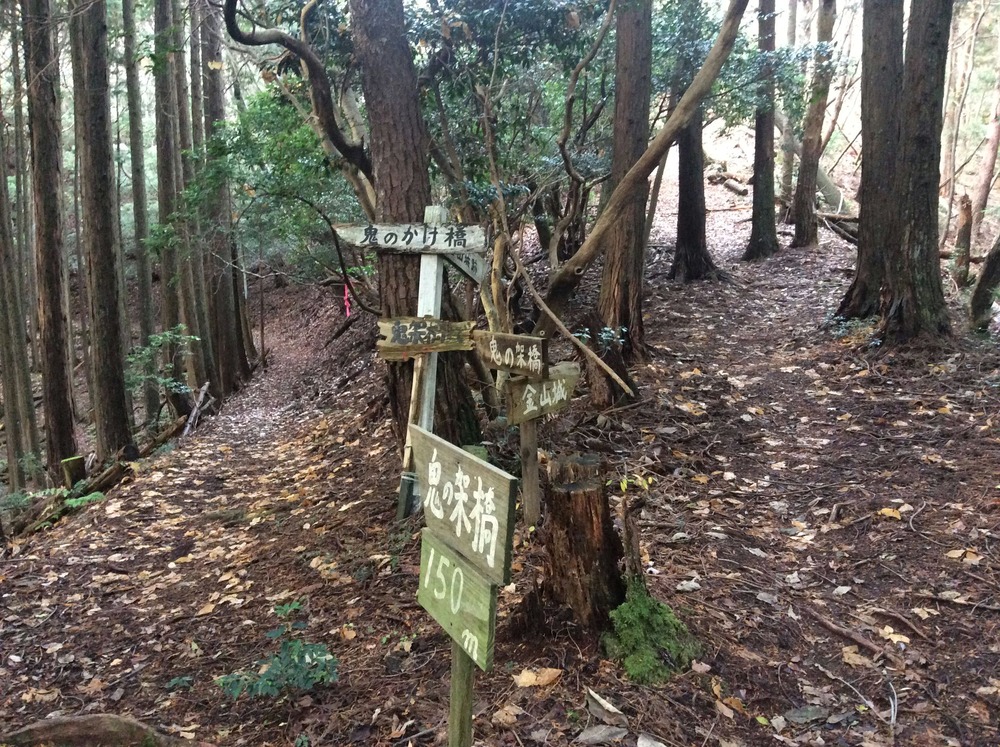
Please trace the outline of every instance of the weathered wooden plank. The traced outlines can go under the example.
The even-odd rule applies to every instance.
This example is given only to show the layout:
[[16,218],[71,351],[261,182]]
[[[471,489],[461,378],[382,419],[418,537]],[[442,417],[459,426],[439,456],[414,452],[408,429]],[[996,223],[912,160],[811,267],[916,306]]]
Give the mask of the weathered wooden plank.
[[477,253],[467,252],[460,254],[449,254],[443,255],[448,261],[463,273],[476,284],[482,284],[488,271],[488,265],[484,257]]
[[472,564],[489,580],[503,584],[509,583],[514,511],[513,495],[516,478],[456,446],[415,425],[410,425],[409,430],[415,470],[427,526]]
[[535,380],[519,377],[511,379],[508,384],[508,423],[514,425],[560,410],[568,404],[580,374],[579,364],[570,362],[564,362],[549,367],[548,378],[541,380]]
[[377,250],[402,253],[457,254],[472,252],[485,252],[486,236],[483,227],[458,224],[389,224],[343,225],[336,228],[339,239],[348,244],[373,248]]
[[400,360],[424,353],[464,350],[471,350],[474,345],[472,335],[474,321],[454,322],[427,317],[402,317],[385,319],[378,321],[380,335],[384,338],[377,341],[378,354],[385,360]]
[[548,374],[548,339],[539,337],[474,330],[473,337],[477,352],[489,368],[506,371],[534,379],[545,378]]
[[445,630],[449,635],[481,669],[488,672],[492,665],[494,644],[497,586],[483,576],[430,527],[425,527],[422,532],[420,574],[418,602]]

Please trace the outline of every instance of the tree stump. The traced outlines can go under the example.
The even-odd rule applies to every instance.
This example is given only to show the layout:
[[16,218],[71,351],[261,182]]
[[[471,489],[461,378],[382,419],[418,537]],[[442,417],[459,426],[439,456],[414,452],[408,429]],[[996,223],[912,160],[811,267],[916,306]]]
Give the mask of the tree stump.
[[80,455],[61,460],[65,488],[70,490],[79,482],[87,478],[86,467],[84,457]]
[[545,544],[549,560],[547,590],[553,599],[570,607],[577,621],[587,628],[598,630],[608,627],[610,612],[625,600],[625,587],[619,566],[623,556],[622,544],[614,529],[606,489],[601,460],[592,454],[552,460],[549,464],[549,483],[545,490],[547,513],[545,528]]

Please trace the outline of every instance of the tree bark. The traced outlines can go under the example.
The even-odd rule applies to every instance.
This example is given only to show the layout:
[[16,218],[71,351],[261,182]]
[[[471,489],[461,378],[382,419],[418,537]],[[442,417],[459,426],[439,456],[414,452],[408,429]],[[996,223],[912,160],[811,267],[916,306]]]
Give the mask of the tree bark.
[[678,138],[678,191],[677,228],[675,254],[669,277],[685,283],[716,276],[718,270],[708,251],[706,233],[706,210],[704,184],[704,154],[702,138],[702,113],[700,108]]
[[882,305],[881,333],[886,344],[900,344],[922,335],[937,337],[951,332],[941,280],[938,252],[938,195],[944,77],[953,0],[915,0],[911,7],[906,40],[899,148],[896,173],[895,212],[901,222],[899,237],[889,247],[885,290]]
[[[612,191],[648,146],[652,55],[652,0],[633,0],[618,6],[616,22],[616,79],[611,180],[605,188]],[[648,181],[632,194],[608,239],[598,306],[604,325],[620,333],[622,357],[630,363],[645,358],[643,313],[645,242],[645,212],[648,190]]]
[[822,151],[822,129],[832,75],[830,42],[832,38],[836,9],[836,0],[822,0],[817,17],[817,50],[814,57],[814,68],[810,99],[803,126],[802,153],[800,160],[798,179],[792,205],[792,214],[795,226],[791,247],[803,247],[816,245],[818,241],[817,223],[815,209],[817,172]]
[[888,248],[897,242],[899,224],[894,220],[895,204],[892,179],[886,177],[895,173],[897,152],[901,123],[899,107],[903,72],[903,0],[867,3],[863,8],[862,89],[862,168],[859,192],[860,211],[857,261],[854,278],[837,311],[837,316],[847,319],[868,318],[878,313]]
[[[545,299],[546,303],[555,314],[560,312],[592,262],[601,255],[607,233],[621,215],[621,209],[629,200],[632,192],[645,183],[680,130],[684,128],[700,105],[729,55],[738,32],[741,18],[748,0],[731,0],[717,38],[704,63],[667,120],[650,145],[612,193],[603,210],[580,249],[552,275]],[[536,332],[551,332],[555,327],[546,316],[541,316],[535,327]]]
[[995,53],[995,66],[997,70],[993,95],[994,99],[984,147],[983,157],[980,163],[972,199],[972,240],[978,239],[983,219],[990,195],[1000,142],[1000,24],[997,24],[998,34]]
[[972,219],[971,201],[967,195],[962,195],[959,200],[959,214],[956,229],[956,237],[953,267],[951,271],[952,278],[959,288],[964,288],[969,282],[970,254],[971,247]]
[[[361,79],[371,130],[371,155],[376,193],[376,215],[380,221],[420,222],[431,198],[427,158],[427,136],[419,106],[417,80],[406,36],[402,0],[351,0],[352,29],[355,54],[361,66]],[[461,367],[461,356],[439,356],[438,373],[438,395],[435,400],[435,433],[457,444],[475,443],[481,440],[471,393]],[[416,312],[419,274],[419,257],[380,253],[378,263],[382,314],[387,317],[411,316]],[[413,368],[411,363],[389,363],[387,385],[398,445],[402,446],[406,437]]]
[[[147,348],[155,328],[152,289],[152,274],[149,249],[146,244],[149,234],[143,119],[143,108],[141,98],[141,83],[136,45],[135,0],[123,0],[122,4],[125,69],[129,123],[129,149],[132,177],[132,204],[135,232],[135,249],[139,302],[139,345]],[[159,411],[159,389],[155,382],[155,364],[151,358],[144,372],[143,397],[147,424]]]
[[[173,14],[171,0],[154,0],[154,54],[156,62],[154,69],[155,95],[155,129],[156,133],[158,220],[167,235],[177,207],[177,132],[174,124],[178,106],[175,81],[174,62]],[[160,246],[161,270],[160,275],[162,328],[166,331],[174,330],[180,323],[180,301],[178,286],[181,278],[176,246],[169,236]],[[163,348],[165,374],[181,384],[186,382],[184,364],[177,345],[169,341]],[[173,387],[166,387],[167,400],[177,416],[188,415],[192,406],[191,397]]]
[[755,140],[753,186],[753,203],[751,221],[751,237],[741,259],[747,260],[759,260],[776,254],[779,248],[776,227],[774,177],[774,104],[775,88],[773,66],[769,60],[775,48],[775,0],[759,0],[758,15],[758,48],[763,59],[760,81],[757,88],[758,104],[755,116]]
[[608,626],[610,612],[625,600],[625,586],[619,567],[623,554],[623,548],[613,525],[601,461],[596,456],[586,455],[552,461],[549,466],[549,481],[545,491],[546,503],[545,546],[549,561],[547,588],[555,600],[570,607],[576,619],[585,627],[600,631]]
[[61,461],[75,454],[77,449],[74,430],[70,362],[68,354],[68,318],[64,304],[66,275],[62,236],[61,177],[61,132],[58,91],[59,72],[54,43],[55,25],[49,0],[22,0],[22,18],[27,56],[29,128],[32,143],[32,185],[34,209],[36,260],[39,295],[39,313],[48,470],[54,481],[58,481]]
[[[240,343],[242,307],[237,306],[238,264],[230,260],[231,229],[229,184],[222,182],[209,194],[205,208],[205,237],[207,249],[207,265],[209,269],[213,340],[213,348],[223,396],[232,393],[250,374],[248,356]],[[207,141],[214,137],[225,118],[225,102],[222,54],[221,10],[206,2],[201,30],[202,50],[201,54],[203,87],[205,97],[204,116],[205,120],[204,129]],[[211,153],[206,151],[206,159],[212,159]]]
[[106,6],[104,0],[75,0],[71,3],[70,24],[74,29],[72,34],[80,77],[74,79],[74,86],[81,94],[77,98],[81,128],[80,155],[82,198],[82,240],[86,261],[86,276],[90,309],[91,356],[94,390],[90,393],[95,425],[97,458],[101,462],[125,447],[133,447],[123,371],[124,343],[119,307],[115,212],[114,182],[111,138]]
[[1000,282],[1000,235],[998,235],[982,266],[981,273],[970,300],[970,325],[973,330],[987,329],[992,319],[992,309],[996,289]]
[[[780,194],[783,206],[790,206],[792,202],[794,167],[794,151],[795,137],[792,127],[785,127],[782,131],[782,146],[781,187]],[[797,14],[798,0],[788,0],[788,12],[786,22],[786,46],[791,49],[796,48]],[[791,216],[790,209],[785,209],[783,219],[786,223],[791,222]]]

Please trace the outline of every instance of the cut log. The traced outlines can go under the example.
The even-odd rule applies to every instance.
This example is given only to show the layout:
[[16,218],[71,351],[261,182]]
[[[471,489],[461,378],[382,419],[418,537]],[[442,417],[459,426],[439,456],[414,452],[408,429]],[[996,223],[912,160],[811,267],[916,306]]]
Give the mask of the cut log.
[[569,607],[580,624],[592,630],[601,630],[608,626],[611,612],[625,600],[625,586],[620,570],[623,548],[613,526],[601,460],[592,454],[555,460],[549,463],[550,484],[546,488],[546,517],[544,540],[549,561],[546,589],[553,599]]
[[749,188],[746,186],[732,179],[727,179],[723,182],[723,186],[730,191],[742,196],[745,196],[749,194]]
[[64,478],[64,485],[68,490],[72,489],[74,485],[86,478],[86,463],[83,456],[78,455],[62,460],[61,464]]
[[0,744],[16,747],[41,747],[54,744],[65,747],[212,747],[208,743],[191,741],[162,734],[150,727],[131,718],[109,714],[93,714],[83,716],[45,719],[13,732],[0,736]]

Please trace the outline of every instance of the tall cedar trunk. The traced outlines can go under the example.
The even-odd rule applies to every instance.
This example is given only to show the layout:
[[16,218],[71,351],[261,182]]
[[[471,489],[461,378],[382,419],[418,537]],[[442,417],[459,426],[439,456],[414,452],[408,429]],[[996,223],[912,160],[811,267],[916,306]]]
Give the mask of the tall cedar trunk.
[[[177,99],[175,87],[171,0],[154,0],[154,45],[155,121],[157,168],[158,221],[167,234],[177,207],[176,185],[177,181],[176,164],[177,135],[174,121],[177,108]],[[160,244],[161,269],[160,276],[162,326],[165,331],[174,330],[180,323],[180,303],[178,290],[180,277],[176,245],[171,236]],[[165,374],[177,382],[185,382],[184,360],[176,343],[169,342],[163,346]],[[192,409],[191,397],[173,387],[166,387],[166,397],[176,415],[187,415]]]
[[[136,47],[135,0],[123,0],[122,5],[125,67],[129,126],[129,148],[131,168],[132,202],[134,222],[136,267],[139,301],[139,345],[148,348],[154,329],[154,314],[152,292],[152,274],[149,250],[146,244],[149,234],[144,141],[143,132],[143,108],[141,98],[141,85]],[[145,412],[147,423],[157,414],[159,407],[159,391],[155,381],[155,362],[151,359],[143,372],[145,379],[143,387]]]
[[992,319],[992,311],[996,288],[1000,283],[1000,235],[998,235],[982,266],[979,279],[973,292],[970,302],[970,325],[973,330],[987,329]]
[[[6,158],[0,156],[0,364],[2,368],[3,416],[7,449],[7,468],[9,493],[18,492],[25,488],[24,473],[25,455],[37,450],[37,443],[32,447],[28,418],[33,419],[33,404],[30,394],[30,379],[25,352],[24,316],[18,286],[19,268],[16,243],[13,234],[8,190]],[[0,154],[5,154],[7,145],[4,130],[0,127]],[[30,395],[26,398],[22,390],[26,386]],[[18,355],[18,347],[23,355]]]
[[[371,128],[371,153],[376,188],[377,218],[383,221],[423,221],[423,208],[430,204],[431,195],[426,152],[427,137],[419,106],[416,75],[406,37],[402,0],[350,0],[354,49],[361,66],[363,90]],[[462,371],[462,355],[440,355],[434,431],[441,436],[459,445],[479,441],[479,429],[471,393]],[[420,259],[413,256],[380,253],[378,264],[382,313],[387,317],[407,316],[416,313]],[[387,385],[398,443],[402,444],[405,438],[412,378],[412,364],[389,364]]]
[[972,197],[972,231],[973,241],[978,238],[991,190],[1000,142],[1000,23],[997,23],[998,35],[995,52],[995,61],[996,75],[993,95],[994,99],[983,152]]
[[779,250],[776,228],[774,174],[774,128],[774,106],[775,88],[773,66],[770,59],[775,48],[775,0],[760,0],[758,10],[758,46],[763,58],[755,119],[755,141],[753,183],[753,202],[750,241],[743,255],[743,260],[757,260],[771,256]]
[[207,381],[214,396],[220,394],[211,348],[211,334],[208,321],[199,226],[199,204],[186,202],[185,191],[194,181],[193,143],[190,92],[184,41],[183,13],[180,0],[173,0],[175,59],[175,80],[177,96],[177,121],[179,166],[177,188],[183,215],[177,222],[182,240],[179,261],[181,273],[181,295],[182,313],[191,334],[198,338],[191,346],[193,369],[198,387]]
[[[228,184],[222,181],[208,195],[205,206],[206,271],[209,278],[210,308],[212,315],[213,349],[223,395],[228,395],[237,389],[241,380],[249,376],[249,368],[246,355],[239,343],[241,329],[236,302],[236,264],[228,260],[230,241],[230,196]],[[222,70],[222,48],[221,11],[212,4],[205,4],[201,30],[201,58],[204,95],[204,136],[210,140],[224,121],[225,115],[224,84]],[[206,161],[213,156],[207,151]]]
[[[21,31],[17,16],[17,2],[11,2],[9,6],[10,11],[11,47],[11,76],[13,80],[14,106],[15,202],[14,218],[16,226],[15,239],[18,251],[17,260],[20,296],[28,313],[28,338],[32,367],[36,367],[38,349],[36,336],[37,326],[37,304],[36,277],[33,252],[33,237],[31,229],[30,179],[24,109],[24,82],[21,63],[23,48]],[[32,419],[34,423],[34,409],[32,405]]]
[[54,44],[55,25],[49,0],[22,0],[22,16],[27,56],[28,103],[32,158],[32,182],[39,303],[39,326],[46,428],[46,449],[50,476],[57,483],[61,476],[61,461],[77,453],[73,419],[70,361],[68,354],[68,318],[64,305],[65,283],[65,262],[63,254],[61,192],[61,135],[58,92],[59,70]]
[[973,71],[976,43],[988,6],[986,0],[982,0],[980,7],[973,19],[962,59],[963,63],[961,71],[953,70],[956,89],[952,98],[955,103],[954,126],[949,138],[945,139],[942,144],[942,149],[947,157],[948,164],[947,168],[943,167],[939,178],[943,183],[940,191],[947,196],[946,220],[940,237],[939,246],[943,248],[950,234],[951,222],[958,180],[964,167],[956,164],[957,152],[966,101],[970,90]]
[[898,242],[898,224],[892,218],[895,208],[892,179],[886,177],[895,173],[897,152],[901,123],[899,110],[903,77],[903,0],[886,0],[882,2],[866,3],[863,8],[862,95],[861,121],[863,150],[859,200],[860,206],[859,235],[855,276],[837,311],[837,316],[847,319],[871,317],[878,312],[888,249]]
[[960,64],[964,51],[964,45],[959,43],[961,28],[961,5],[959,11],[953,15],[950,33],[949,59],[948,59],[942,131],[943,140],[941,166],[942,181],[940,185],[940,195],[947,196],[954,172],[954,152],[950,144],[957,138],[957,104],[959,97],[959,84],[964,77],[961,73]]
[[707,249],[706,228],[706,209],[704,183],[704,155],[702,139],[703,122],[700,108],[678,136],[678,200],[676,245],[674,261],[670,271],[670,278],[679,280],[685,283],[714,276],[718,271]]
[[[782,132],[782,146],[781,185],[780,193],[781,201],[784,207],[784,222],[792,222],[790,207],[792,201],[793,187],[794,163],[795,156],[794,152],[795,138],[793,128],[785,127]],[[798,0],[788,0],[788,10],[786,22],[786,46],[790,49],[796,48],[797,14]]]
[[817,185],[817,172],[822,151],[822,129],[833,70],[830,63],[832,56],[830,45],[836,13],[836,0],[821,0],[817,21],[817,39],[818,45],[814,60],[813,80],[810,95],[810,100],[803,126],[802,150],[798,179],[792,205],[792,214],[795,226],[791,247],[803,247],[817,244],[818,236],[815,208]]
[[889,245],[886,281],[882,305],[882,333],[887,344],[904,342],[922,334],[937,336],[950,332],[941,279],[938,251],[938,193],[944,77],[953,0],[913,0],[906,40],[899,146],[896,173],[895,213],[901,222],[899,238]]
[[76,60],[74,86],[81,94],[75,99],[80,107],[80,163],[82,174],[82,239],[86,262],[86,274],[90,310],[91,354],[94,390],[90,393],[96,431],[96,449],[99,462],[109,458],[121,449],[132,446],[123,370],[124,342],[119,311],[118,254],[116,246],[114,179],[112,158],[106,8],[105,0],[75,0],[71,5],[70,21]]
[[[651,89],[652,33],[652,0],[629,0],[618,7],[616,22],[616,80],[611,179],[604,189],[611,192],[646,149],[649,136],[649,113]],[[645,347],[642,312],[645,245],[645,212],[648,190],[648,182],[632,195],[608,239],[598,309],[605,326],[620,332],[621,353],[626,361],[633,362],[645,358]]]

